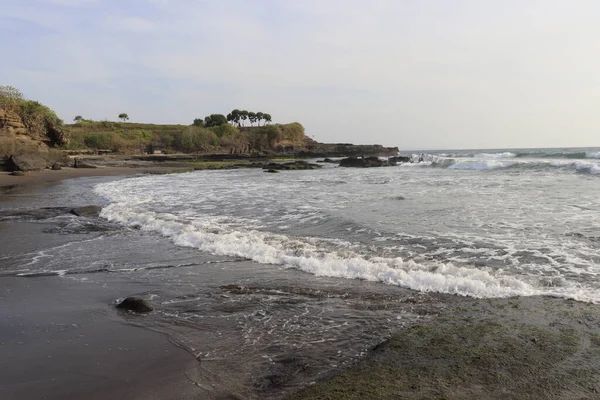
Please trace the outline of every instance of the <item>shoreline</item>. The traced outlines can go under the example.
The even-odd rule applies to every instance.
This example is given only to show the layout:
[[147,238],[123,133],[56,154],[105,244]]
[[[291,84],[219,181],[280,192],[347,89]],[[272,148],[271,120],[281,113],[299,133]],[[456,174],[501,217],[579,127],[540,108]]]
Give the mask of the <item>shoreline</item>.
[[89,177],[128,176],[144,173],[163,173],[185,168],[180,166],[168,166],[154,165],[145,167],[123,167],[101,166],[94,168],[78,168],[64,167],[60,170],[54,170],[46,169],[38,171],[32,171],[26,172],[24,176],[14,176],[4,171],[0,172],[0,196],[18,193],[25,194],[29,191],[53,185],[69,179]]

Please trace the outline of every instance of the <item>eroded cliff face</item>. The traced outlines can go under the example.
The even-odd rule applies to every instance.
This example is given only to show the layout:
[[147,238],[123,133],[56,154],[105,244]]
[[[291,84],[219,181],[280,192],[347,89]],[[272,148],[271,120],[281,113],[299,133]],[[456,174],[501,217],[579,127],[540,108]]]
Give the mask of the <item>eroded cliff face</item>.
[[24,135],[28,135],[28,131],[23,122],[20,116],[15,112],[7,111],[0,108],[0,135],[9,136]]
[[16,111],[3,109],[0,108],[0,156],[31,151],[36,151],[47,152],[49,147],[55,147],[65,145],[68,141],[65,130],[57,122],[43,115],[35,116],[31,116],[27,124],[23,120],[21,116]]

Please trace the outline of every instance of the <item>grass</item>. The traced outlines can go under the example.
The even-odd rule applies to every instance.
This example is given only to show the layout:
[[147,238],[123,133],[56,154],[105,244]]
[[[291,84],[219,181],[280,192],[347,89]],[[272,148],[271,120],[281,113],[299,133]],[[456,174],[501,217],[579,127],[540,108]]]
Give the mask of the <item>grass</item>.
[[75,124],[68,125],[70,143],[65,148],[70,150],[89,149],[105,149],[120,153],[141,153],[151,144],[162,151],[168,153],[180,152],[187,153],[233,152],[238,153],[248,153],[254,151],[268,151],[283,145],[297,146],[302,147],[308,138],[304,135],[304,128],[297,123],[283,125],[277,124],[258,127],[245,127],[240,129],[229,124],[210,128],[173,124],[169,125],[104,121],[89,121],[85,120]]
[[300,158],[271,158],[270,161],[275,162],[289,162],[303,160]]
[[226,160],[224,161],[200,161],[189,163],[194,170],[220,169],[225,169],[232,168],[239,164],[249,164],[249,162],[245,160]]

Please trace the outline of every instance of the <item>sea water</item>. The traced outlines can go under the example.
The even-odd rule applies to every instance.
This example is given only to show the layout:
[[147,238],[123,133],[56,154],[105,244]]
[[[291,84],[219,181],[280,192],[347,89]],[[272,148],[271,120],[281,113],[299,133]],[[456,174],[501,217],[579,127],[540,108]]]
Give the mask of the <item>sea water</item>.
[[520,295],[550,295],[595,302],[600,300],[600,169],[600,151],[596,149],[543,149],[520,151],[485,151],[427,154],[423,163],[408,163],[395,167],[371,169],[324,168],[320,170],[266,174],[259,170],[205,171],[177,175],[151,176],[97,185],[95,192],[110,202],[101,215],[109,221],[155,233],[179,245],[218,255],[239,257],[278,268],[292,268],[320,276],[374,281],[421,291],[439,292],[478,297],[502,297]]

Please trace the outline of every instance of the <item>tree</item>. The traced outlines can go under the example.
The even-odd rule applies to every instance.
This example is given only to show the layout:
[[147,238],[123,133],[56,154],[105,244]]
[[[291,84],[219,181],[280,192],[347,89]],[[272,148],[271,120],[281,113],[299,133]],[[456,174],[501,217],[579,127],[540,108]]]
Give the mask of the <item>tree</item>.
[[251,126],[252,126],[254,122],[256,122],[257,119],[256,114],[255,112],[249,112],[248,114],[248,118],[250,122]]
[[240,127],[241,113],[241,111],[237,109],[234,109],[228,114],[227,119],[230,122],[234,124],[237,124],[239,128]]
[[[247,110],[243,110],[241,111],[240,112],[240,119],[242,122],[248,119],[249,112]],[[243,125],[243,123],[240,123],[240,125]]]
[[74,118],[74,122],[78,123],[82,121],[83,121],[83,117],[79,115],[78,115]]
[[126,113],[123,113],[119,114],[118,118],[122,120],[123,120],[124,123],[126,121],[129,120],[129,118],[127,114]]
[[272,121],[272,120],[271,116],[272,115],[264,113],[266,114],[263,114],[263,118],[265,121],[265,123],[268,123]]
[[223,125],[228,123],[228,121],[226,117],[222,114],[210,114],[212,115],[206,117],[204,120],[204,126],[206,127],[210,127]]
[[193,120],[193,126],[202,127],[204,126],[204,120],[201,118],[197,118]]
[[256,119],[258,123],[259,127],[260,126],[260,122],[262,121],[264,117],[264,113],[260,112],[257,112],[256,115]]

